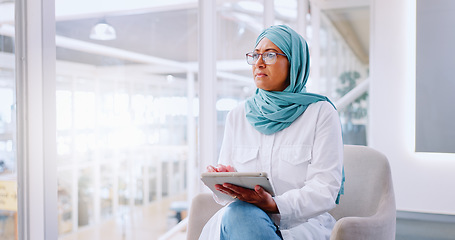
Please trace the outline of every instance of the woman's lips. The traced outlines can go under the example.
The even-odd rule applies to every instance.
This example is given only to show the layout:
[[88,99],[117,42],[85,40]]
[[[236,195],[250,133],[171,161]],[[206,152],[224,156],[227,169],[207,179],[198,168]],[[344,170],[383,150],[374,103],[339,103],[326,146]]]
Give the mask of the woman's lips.
[[257,72],[256,77],[263,77],[268,76],[266,74],[262,73],[258,73]]

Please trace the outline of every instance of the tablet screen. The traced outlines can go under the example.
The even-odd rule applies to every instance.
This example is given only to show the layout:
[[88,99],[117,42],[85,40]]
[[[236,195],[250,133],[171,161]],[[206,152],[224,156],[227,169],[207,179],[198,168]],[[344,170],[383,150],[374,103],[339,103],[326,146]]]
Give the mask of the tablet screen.
[[225,200],[229,201],[232,200],[232,197],[223,193],[222,193],[215,189],[215,184],[221,184],[228,183],[251,189],[254,189],[255,185],[260,185],[262,187],[268,192],[274,196],[274,192],[266,173],[262,172],[207,172],[201,174],[201,179],[207,187],[209,187],[217,196],[221,200]]

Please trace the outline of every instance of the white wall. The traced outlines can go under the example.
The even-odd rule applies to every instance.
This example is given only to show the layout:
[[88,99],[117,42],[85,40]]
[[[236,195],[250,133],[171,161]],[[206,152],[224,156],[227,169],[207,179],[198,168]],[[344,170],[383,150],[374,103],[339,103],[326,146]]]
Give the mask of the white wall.
[[371,9],[372,19],[371,52],[370,63],[371,67],[369,145],[385,154],[389,159],[392,170],[397,206],[397,210],[449,214],[455,215],[455,154],[429,153],[415,153],[415,77],[415,0],[398,1],[394,0],[373,0]]

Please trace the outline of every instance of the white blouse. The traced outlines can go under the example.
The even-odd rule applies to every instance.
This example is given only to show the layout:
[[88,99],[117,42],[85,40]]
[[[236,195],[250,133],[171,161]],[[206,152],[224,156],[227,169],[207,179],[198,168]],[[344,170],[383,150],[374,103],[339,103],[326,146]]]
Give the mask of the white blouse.
[[[232,165],[238,172],[267,172],[276,195],[274,199],[279,210],[279,214],[271,214],[272,219],[279,227],[284,239],[328,239],[335,221],[328,211],[335,207],[335,202],[341,184],[343,159],[343,148],[341,127],[338,114],[331,104],[325,101],[320,101],[309,106],[306,111],[287,128],[274,134],[268,135],[263,134],[254,129],[245,117],[244,104],[240,104],[227,115],[224,137],[219,159],[219,164]],[[225,208],[223,208],[208,221],[199,239],[219,239],[220,221]],[[223,205],[229,202],[216,201]]]

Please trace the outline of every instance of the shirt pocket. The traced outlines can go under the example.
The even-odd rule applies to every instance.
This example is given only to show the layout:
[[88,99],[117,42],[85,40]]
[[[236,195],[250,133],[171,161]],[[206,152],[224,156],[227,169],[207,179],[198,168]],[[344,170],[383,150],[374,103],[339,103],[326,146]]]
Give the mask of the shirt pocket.
[[257,162],[259,147],[234,147],[233,152],[233,160],[234,166],[238,172],[249,171],[257,171],[256,167],[258,163]]
[[296,183],[302,187],[306,179],[307,172],[309,164],[311,164],[312,156],[312,147],[309,145],[294,145],[290,146],[281,146],[279,150],[279,177],[284,181],[291,183]]

